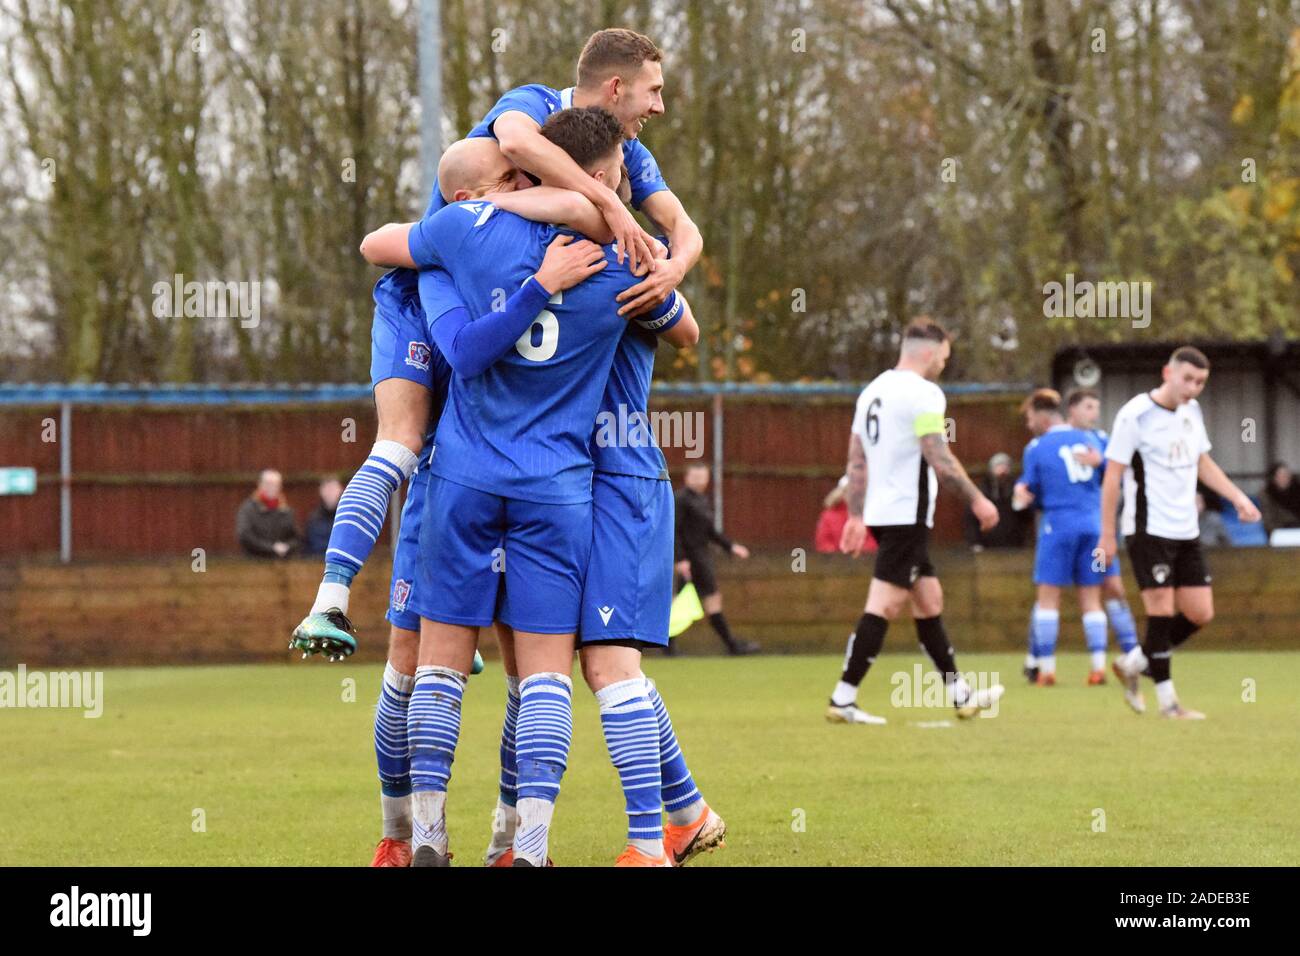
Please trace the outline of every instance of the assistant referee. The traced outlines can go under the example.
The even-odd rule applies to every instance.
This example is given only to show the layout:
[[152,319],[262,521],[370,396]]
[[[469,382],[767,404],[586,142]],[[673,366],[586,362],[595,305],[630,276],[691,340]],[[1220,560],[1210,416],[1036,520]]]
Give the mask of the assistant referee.
[[709,548],[711,542],[744,560],[751,554],[745,546],[733,541],[716,528],[712,509],[705,494],[710,483],[710,468],[703,464],[693,464],[687,467],[683,487],[676,492],[675,545],[678,572],[687,580],[693,583],[711,625],[731,655],[754,654],[761,648],[755,641],[734,638],[722,610],[722,597],[718,589]]

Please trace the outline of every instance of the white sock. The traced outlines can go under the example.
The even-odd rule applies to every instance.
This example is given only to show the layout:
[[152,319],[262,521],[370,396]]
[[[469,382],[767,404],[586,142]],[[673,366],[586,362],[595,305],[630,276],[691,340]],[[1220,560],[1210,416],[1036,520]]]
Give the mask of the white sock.
[[1054,656],[1041,657],[1038,659],[1039,665],[1040,673],[1054,675],[1056,662]]
[[1105,651],[1095,651],[1090,653],[1090,666],[1092,671],[1100,671],[1104,670],[1105,664]]
[[1142,649],[1140,644],[1119,658],[1121,663],[1121,668],[1130,674],[1140,674],[1148,667],[1148,661]]
[[958,675],[948,686],[948,690],[951,702],[954,706],[962,706],[968,701],[971,695],[971,689],[964,677]]
[[1177,704],[1177,700],[1172,678],[1155,684],[1155,688],[1157,699],[1159,706],[1162,710],[1167,709]]
[[417,791],[412,796],[411,800],[413,811],[413,850],[425,845],[431,846],[437,853],[446,854],[448,847],[448,840],[445,817],[446,791]]
[[700,798],[684,807],[667,813],[668,822],[674,826],[686,826],[696,822],[704,812],[706,805],[704,800]]
[[322,582],[318,588],[318,592],[310,613],[318,613],[326,611],[332,608],[337,608],[345,614],[348,612],[350,593],[350,588],[346,585],[335,582]]
[[496,807],[493,814],[492,833],[485,859],[485,863],[490,866],[512,847],[518,818],[516,808],[505,803],[498,794]]
[[383,837],[406,841],[412,840],[412,826],[411,795],[397,797],[381,794],[381,808],[383,819]]
[[1038,666],[1037,658],[1032,655],[1027,653],[1025,659],[1025,667],[1032,669]]
[[837,682],[831,696],[832,703],[837,707],[851,706],[856,704],[858,691],[858,687],[841,680]]
[[517,825],[514,846],[515,860],[523,859],[538,867],[544,866],[548,853],[549,830],[552,820],[555,806],[554,802],[537,798],[523,798],[517,801]]

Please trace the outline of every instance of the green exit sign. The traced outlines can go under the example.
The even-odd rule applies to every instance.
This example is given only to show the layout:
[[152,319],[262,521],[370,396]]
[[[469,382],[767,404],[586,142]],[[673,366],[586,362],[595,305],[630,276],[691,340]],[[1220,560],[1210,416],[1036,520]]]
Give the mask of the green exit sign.
[[31,495],[35,493],[37,481],[37,474],[35,468],[21,467],[0,468],[0,496],[9,495]]

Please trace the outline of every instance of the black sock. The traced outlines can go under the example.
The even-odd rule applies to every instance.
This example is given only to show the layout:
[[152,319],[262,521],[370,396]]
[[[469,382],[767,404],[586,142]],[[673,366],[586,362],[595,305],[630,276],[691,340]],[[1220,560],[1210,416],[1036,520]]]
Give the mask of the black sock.
[[1159,683],[1170,679],[1170,662],[1171,634],[1174,628],[1175,618],[1168,616],[1148,616],[1146,640],[1142,644],[1143,651],[1149,662],[1149,675],[1153,681]]
[[840,680],[856,687],[860,684],[882,647],[889,622],[883,617],[869,613],[865,613],[861,616],[850,641],[847,661]]
[[1200,629],[1200,625],[1194,623],[1183,614],[1179,613],[1173,618],[1170,639],[1171,648],[1177,648],[1187,641],[1190,637]]
[[915,620],[919,642],[930,657],[935,666],[943,675],[945,683],[950,683],[957,675],[954,652],[950,644],[940,616],[929,618],[919,618]]
[[721,611],[708,616],[711,625],[729,650],[734,650],[736,646],[735,640],[731,633],[725,617]]

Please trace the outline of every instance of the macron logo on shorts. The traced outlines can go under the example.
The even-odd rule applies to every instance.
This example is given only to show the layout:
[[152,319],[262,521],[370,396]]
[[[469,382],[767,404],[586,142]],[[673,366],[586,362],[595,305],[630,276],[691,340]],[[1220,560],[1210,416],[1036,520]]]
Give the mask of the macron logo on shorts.
[[609,606],[598,607],[598,612],[604,625],[608,626],[613,613],[615,609]]
[[426,371],[430,370],[431,362],[431,349],[426,343],[413,341],[408,343],[408,353],[404,364]]

